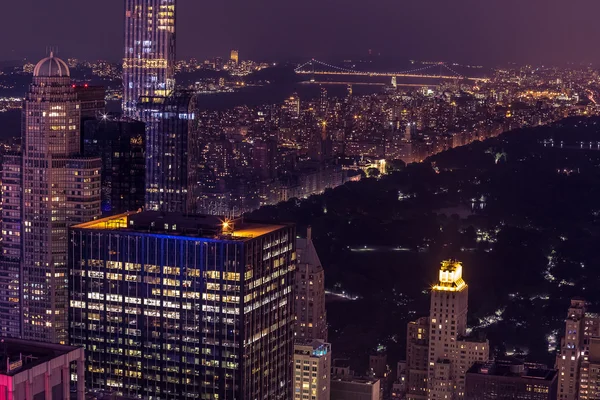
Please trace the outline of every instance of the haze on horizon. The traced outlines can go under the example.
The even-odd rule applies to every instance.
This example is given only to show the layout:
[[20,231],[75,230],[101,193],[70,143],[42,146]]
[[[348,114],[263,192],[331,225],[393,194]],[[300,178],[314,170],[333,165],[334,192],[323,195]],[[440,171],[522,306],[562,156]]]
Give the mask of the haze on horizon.
[[[600,54],[594,46],[600,37],[600,25],[595,20],[600,13],[600,3],[596,0],[268,0],[224,0],[218,1],[178,0],[177,54],[179,59],[195,57],[201,60],[209,57],[226,56],[231,48],[239,48],[242,58],[267,60],[300,59],[313,57],[326,59],[367,53],[368,49],[392,57],[476,63],[494,65],[510,62],[559,64],[589,62],[600,62]],[[122,56],[124,0],[22,0],[3,4],[4,19],[0,27],[0,60],[14,60],[28,58],[34,61],[44,56],[46,46],[56,46],[64,58],[120,60]]]

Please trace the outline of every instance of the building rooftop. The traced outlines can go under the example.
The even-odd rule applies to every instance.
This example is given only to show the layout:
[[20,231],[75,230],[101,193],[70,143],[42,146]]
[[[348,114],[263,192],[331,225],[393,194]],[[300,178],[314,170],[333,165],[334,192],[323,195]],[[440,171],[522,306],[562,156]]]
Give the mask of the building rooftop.
[[433,286],[432,290],[441,291],[462,291],[466,286],[466,284],[462,278],[462,264],[456,260],[453,259],[449,260],[442,261],[439,273],[439,283]]
[[34,77],[69,77],[70,73],[69,69],[67,65],[63,60],[59,58],[54,56],[52,51],[49,56],[45,58],[38,62],[34,69],[33,73]]
[[309,226],[307,230],[307,238],[296,238],[296,246],[298,254],[298,264],[308,264],[315,267],[315,268],[322,269],[322,265],[313,243],[312,238],[312,228]]
[[344,358],[337,358],[333,360],[333,366],[339,368],[349,368],[350,366],[350,359]]
[[488,375],[492,376],[511,377],[520,377],[526,379],[531,379],[551,381],[556,377],[557,371],[538,364],[527,364],[520,360],[512,358],[507,358],[494,361],[484,362],[477,362],[466,372],[469,374]]
[[295,354],[316,357],[321,357],[326,355],[330,353],[331,349],[331,345],[321,340],[315,339],[302,339],[300,340],[296,340],[294,344],[294,350]]
[[487,339],[484,333],[482,332],[477,332],[466,335],[459,335],[457,339],[457,340],[461,342],[480,343],[486,343]]
[[12,376],[75,350],[80,349],[77,347],[38,342],[34,341],[9,338],[0,338],[0,375]]
[[374,378],[354,376],[341,377],[337,376],[332,376],[331,378],[331,382],[343,382],[359,384],[368,385],[373,385],[380,381],[380,379]]
[[242,219],[229,219],[221,216],[174,213],[166,213],[155,211],[140,211],[120,214],[80,224],[73,226],[73,229],[94,230],[109,230],[129,232],[140,232],[173,236],[183,236],[209,239],[228,240],[247,240],[273,232],[284,227],[284,225],[280,225],[252,222]]

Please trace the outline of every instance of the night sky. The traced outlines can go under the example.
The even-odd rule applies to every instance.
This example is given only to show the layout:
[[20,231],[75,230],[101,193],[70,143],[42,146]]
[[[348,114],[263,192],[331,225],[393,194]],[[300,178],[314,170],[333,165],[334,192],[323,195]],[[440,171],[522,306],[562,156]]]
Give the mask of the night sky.
[[[508,62],[553,63],[562,65],[568,62],[600,62],[600,50],[596,45],[600,40],[600,24],[596,21],[600,12],[600,1],[595,0],[190,0],[178,0],[178,58],[226,56],[230,48],[239,48],[242,58],[277,60],[314,57],[327,60],[338,57],[365,54],[369,48],[391,57],[478,63],[489,65]],[[58,46],[62,57],[117,60],[121,58],[122,40],[123,0],[4,0],[2,7],[0,60],[13,60],[27,57],[36,60],[44,56],[46,46]]]

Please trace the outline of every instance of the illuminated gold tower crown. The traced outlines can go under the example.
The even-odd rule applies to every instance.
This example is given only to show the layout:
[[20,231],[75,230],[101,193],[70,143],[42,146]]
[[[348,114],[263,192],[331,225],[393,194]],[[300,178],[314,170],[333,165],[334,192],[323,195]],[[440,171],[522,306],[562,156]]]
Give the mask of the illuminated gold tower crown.
[[432,288],[433,290],[446,291],[462,291],[466,286],[466,284],[462,278],[462,264],[456,260],[452,259],[443,261],[442,261],[439,273],[439,283]]

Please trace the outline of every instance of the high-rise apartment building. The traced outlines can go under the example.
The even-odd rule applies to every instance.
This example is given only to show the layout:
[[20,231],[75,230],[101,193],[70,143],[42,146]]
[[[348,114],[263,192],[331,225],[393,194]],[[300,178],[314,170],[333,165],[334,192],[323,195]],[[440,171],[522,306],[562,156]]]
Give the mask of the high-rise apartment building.
[[297,238],[296,242],[298,257],[298,263],[296,275],[295,307],[296,313],[296,338],[302,340],[314,339],[327,340],[327,329],[325,301],[324,271],[312,240],[312,230],[309,226],[306,238]]
[[[52,54],[35,66],[33,77],[23,108],[23,152],[20,159],[13,157],[7,159],[7,173],[13,174],[6,190],[11,194],[5,198],[10,204],[12,231],[3,229],[4,255],[9,259],[10,273],[15,275],[1,282],[9,285],[0,289],[12,304],[9,311],[10,316],[19,309],[18,330],[12,318],[0,324],[9,324],[0,328],[3,333],[40,341],[67,343],[68,338],[67,325],[68,300],[67,279],[67,229],[70,225],[91,220],[100,215],[100,175],[101,159],[80,156],[80,105],[71,82],[69,69],[66,63]],[[20,237],[20,253],[17,249],[16,231]],[[20,179],[17,173],[20,165]],[[19,178],[21,186],[17,191]]]
[[396,380],[392,383],[391,399],[402,399],[407,398],[408,394],[407,383],[407,364],[405,360],[402,360],[397,363],[396,376]]
[[307,399],[316,400],[330,400],[331,360],[331,345],[321,340],[309,340],[297,340],[294,347],[294,400],[303,400]]
[[320,88],[319,109],[319,116],[324,120],[327,116],[329,102],[328,101],[328,95],[327,90],[324,86]]
[[429,344],[428,393],[428,398],[433,400],[444,399],[459,399],[464,398],[465,377],[467,371],[475,361],[487,361],[489,356],[489,344],[487,340],[479,340],[467,337],[468,286],[462,278],[462,264],[455,260],[443,261],[439,273],[439,282],[432,288],[430,308]]
[[264,140],[254,140],[251,156],[252,166],[254,168],[257,175],[264,179],[272,178],[276,176],[276,168],[275,161],[278,150],[277,141],[271,138]]
[[[600,398],[600,337],[598,337],[598,322],[600,322],[600,318],[594,316],[595,321],[588,321],[586,328],[590,328],[589,331],[592,332],[595,330],[594,336],[590,336],[584,339],[586,343],[586,347],[583,354],[583,359],[581,365],[579,391],[579,399],[585,400],[592,399],[596,399]],[[593,329],[591,325],[595,325]]]
[[146,168],[145,151],[145,124],[139,121],[127,120],[110,120],[102,118],[85,121],[82,137],[84,155],[99,157],[103,159],[101,174],[101,208],[103,214],[107,215],[139,210],[145,206],[145,172]]
[[284,100],[283,109],[285,119],[298,119],[300,116],[300,99],[297,93],[295,93],[288,98]]
[[293,309],[296,256],[294,227],[227,220],[212,216],[145,211],[118,215],[72,227],[70,233],[70,336],[71,344],[85,346],[87,359],[86,384],[89,388],[105,388],[132,397],[167,400],[178,399],[235,399],[292,400],[293,376]]
[[125,39],[123,69],[123,111],[125,116],[137,117],[137,107],[140,97],[145,96],[167,97],[175,88],[174,76],[175,58],[175,34],[176,0],[125,0]]
[[429,364],[428,360],[429,344],[429,317],[422,317],[417,320],[409,323],[407,327],[406,373],[407,377],[407,383],[406,388],[407,392],[406,396],[408,400],[426,400],[428,391],[427,388],[427,380]]
[[574,400],[578,399],[579,386],[580,382],[581,354],[585,349],[584,340],[584,333],[586,306],[584,299],[573,299],[569,308],[566,321],[565,332],[565,336],[561,341],[561,346],[560,353],[557,355],[556,366],[559,372],[558,395],[558,400]]
[[558,383],[557,396],[558,400],[595,399],[600,397],[600,315],[587,311],[585,299],[575,298],[571,300],[566,320],[565,329],[565,335],[561,341],[560,351],[556,359],[555,367],[558,371]]

